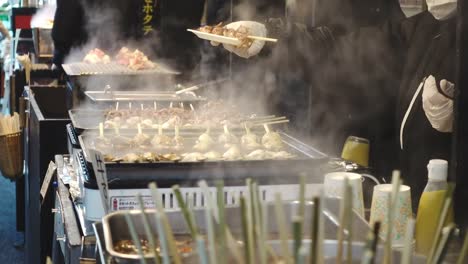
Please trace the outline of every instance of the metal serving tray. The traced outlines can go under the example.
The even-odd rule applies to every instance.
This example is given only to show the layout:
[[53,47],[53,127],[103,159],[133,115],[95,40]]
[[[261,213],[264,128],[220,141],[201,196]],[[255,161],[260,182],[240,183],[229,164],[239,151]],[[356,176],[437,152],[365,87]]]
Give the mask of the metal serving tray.
[[[135,225],[137,233],[140,238],[145,239],[146,235],[144,231],[141,212],[137,210],[132,211],[121,211],[112,213],[104,217],[102,222],[106,253],[119,263],[137,263],[139,256],[135,254],[123,254],[114,250],[115,243],[121,240],[132,240],[126,223],[124,215],[129,212]],[[324,258],[329,259],[336,257],[337,245],[336,241],[332,241],[336,236],[338,227],[339,203],[338,199],[326,198],[324,205],[324,209],[322,212],[324,219],[324,239],[326,240],[324,244]],[[358,263],[360,263],[365,240],[370,228],[366,221],[354,212],[353,217],[353,256]],[[182,237],[187,238],[190,234],[184,218],[180,211],[171,211],[166,213],[170,224],[176,237]],[[240,211],[238,207],[232,207],[225,210],[227,224],[229,227],[235,239],[241,240],[242,234]],[[278,226],[276,222],[275,212],[273,204],[269,204],[267,220],[269,218],[268,228],[270,244],[277,253],[280,254],[278,238]],[[307,202],[306,206],[303,231],[304,243],[311,243],[308,239],[310,233],[311,213],[314,206],[312,202]],[[286,202],[284,206],[285,215],[287,226],[291,226],[293,217],[298,214],[299,206],[299,202]],[[202,234],[206,234],[206,226],[203,209],[194,210],[194,216],[199,230]],[[183,257],[183,263],[198,263],[198,258],[194,254]],[[156,225],[152,214],[156,211],[148,209],[150,224],[153,228],[153,232],[156,233]],[[414,263],[423,263],[424,258],[417,257],[413,257]],[[383,255],[383,250],[379,249],[377,256],[377,260],[381,259]],[[399,252],[394,252],[394,258],[399,259]],[[150,258],[151,253],[144,256]]]
[[160,91],[156,92],[152,91],[85,91],[86,96],[88,96],[92,101],[97,102],[108,102],[106,103],[115,102],[137,102],[141,101],[162,102],[194,102],[203,101],[207,99],[194,94],[188,93],[177,94],[173,91]]
[[157,66],[153,69],[132,70],[123,65],[112,62],[105,64],[92,64],[88,63],[78,62],[79,63],[61,64],[66,74],[70,76],[80,76],[103,75],[132,75],[165,74],[174,75],[181,73],[170,69],[166,66],[159,64],[154,64]]
[[[69,116],[75,130],[78,135],[87,130],[98,130],[100,122],[104,123],[106,120],[105,115],[109,109],[100,108],[91,110],[89,109],[72,109],[68,111]],[[206,130],[206,126],[201,126],[196,125],[192,126],[184,126],[180,127],[180,131],[195,132],[199,132],[201,133]],[[135,133],[136,127],[134,128],[121,128],[120,131],[122,133]],[[234,125],[230,126],[230,130],[240,130],[245,131],[244,127],[240,125]],[[223,129],[221,124],[217,127],[210,128],[213,131],[222,131]],[[260,130],[264,131],[263,127],[257,126],[251,129],[254,130]],[[253,117],[250,119],[245,119],[245,121],[251,120],[252,122],[258,120],[257,117]],[[146,129],[142,129],[146,132],[153,131],[150,133],[154,133],[154,129]],[[114,132],[114,129],[105,128],[105,131]],[[163,129],[166,131],[172,131],[175,129],[171,128],[172,129]],[[168,100],[165,106],[160,106],[163,107],[169,106]]]
[[[176,183],[185,186],[196,186],[197,182],[202,179],[213,182],[218,179],[222,179],[231,185],[237,184],[244,185],[247,178],[255,179],[260,184],[270,183],[279,184],[284,184],[297,183],[299,174],[304,172],[310,175],[320,175],[323,165],[328,162],[328,157],[319,151],[305,144],[285,133],[280,132],[286,150],[291,153],[297,155],[295,158],[282,160],[250,160],[183,162],[165,161],[150,163],[146,163],[106,162],[106,168],[108,180],[111,185],[123,187],[130,185],[134,186],[141,182],[142,187],[146,188],[148,181],[156,180],[165,186],[169,187]],[[84,176],[88,188],[95,188],[95,180],[91,160],[88,159],[88,149],[90,145],[85,142],[88,135],[80,135],[79,141],[82,148],[76,160],[79,160]],[[322,183],[321,177],[317,177],[317,183]]]

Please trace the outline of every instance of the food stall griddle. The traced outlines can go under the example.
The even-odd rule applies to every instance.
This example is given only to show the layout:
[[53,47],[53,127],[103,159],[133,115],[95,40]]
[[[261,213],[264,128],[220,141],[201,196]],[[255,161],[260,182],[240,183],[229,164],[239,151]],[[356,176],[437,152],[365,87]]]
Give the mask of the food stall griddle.
[[105,64],[94,64],[78,62],[79,63],[63,64],[62,66],[65,72],[69,76],[79,76],[102,75],[133,75],[156,74],[161,74],[176,75],[180,73],[160,64],[156,64],[155,68],[151,69],[132,70],[125,66],[112,62]]
[[[110,188],[146,187],[149,181],[157,181],[161,187],[171,187],[174,183],[183,186],[197,186],[197,182],[203,179],[212,183],[222,178],[227,185],[244,185],[247,178],[252,178],[261,184],[272,183],[276,184],[298,182],[300,173],[316,174],[328,160],[327,156],[319,151],[280,131],[286,151],[296,155],[296,158],[273,160],[269,159],[261,160],[239,160],[227,161],[223,160],[190,162],[174,161],[165,161],[132,163],[128,162],[106,162],[106,170]],[[83,151],[79,151],[76,159],[80,164],[84,180],[84,185],[88,188],[97,188],[92,165],[88,153],[90,146],[86,141],[86,136],[82,135],[78,138]]]

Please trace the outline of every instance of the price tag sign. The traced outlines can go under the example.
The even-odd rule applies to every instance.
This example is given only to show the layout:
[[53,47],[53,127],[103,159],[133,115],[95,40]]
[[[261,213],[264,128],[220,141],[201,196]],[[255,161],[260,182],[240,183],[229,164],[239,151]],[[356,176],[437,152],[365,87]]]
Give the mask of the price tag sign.
[[41,204],[43,203],[47,194],[48,188],[50,184],[52,177],[56,171],[57,167],[53,161],[50,161],[47,171],[42,184],[40,191],[40,193],[42,200]]
[[99,151],[90,148],[89,152],[93,167],[94,172],[100,193],[103,206],[106,215],[109,211],[109,207],[108,188],[108,183],[106,169],[103,156],[102,155]]

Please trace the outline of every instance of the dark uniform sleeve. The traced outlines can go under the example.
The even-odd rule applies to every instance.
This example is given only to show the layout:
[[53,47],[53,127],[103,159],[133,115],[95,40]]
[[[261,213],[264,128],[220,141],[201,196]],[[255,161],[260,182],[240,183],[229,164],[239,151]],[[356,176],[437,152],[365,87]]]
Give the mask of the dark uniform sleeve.
[[84,19],[84,12],[82,4],[79,0],[57,0],[57,7],[54,20],[54,25],[52,31],[52,37],[54,44],[54,52],[53,63],[58,66],[61,65],[73,46],[82,44],[86,39]]

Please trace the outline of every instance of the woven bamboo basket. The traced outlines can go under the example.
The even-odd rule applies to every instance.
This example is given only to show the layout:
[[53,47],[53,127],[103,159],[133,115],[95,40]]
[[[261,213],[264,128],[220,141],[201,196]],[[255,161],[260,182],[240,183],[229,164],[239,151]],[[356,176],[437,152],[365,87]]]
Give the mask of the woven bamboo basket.
[[23,157],[22,136],[22,132],[5,135],[0,136],[0,170],[2,175],[7,178],[11,180],[17,180],[23,176]]

